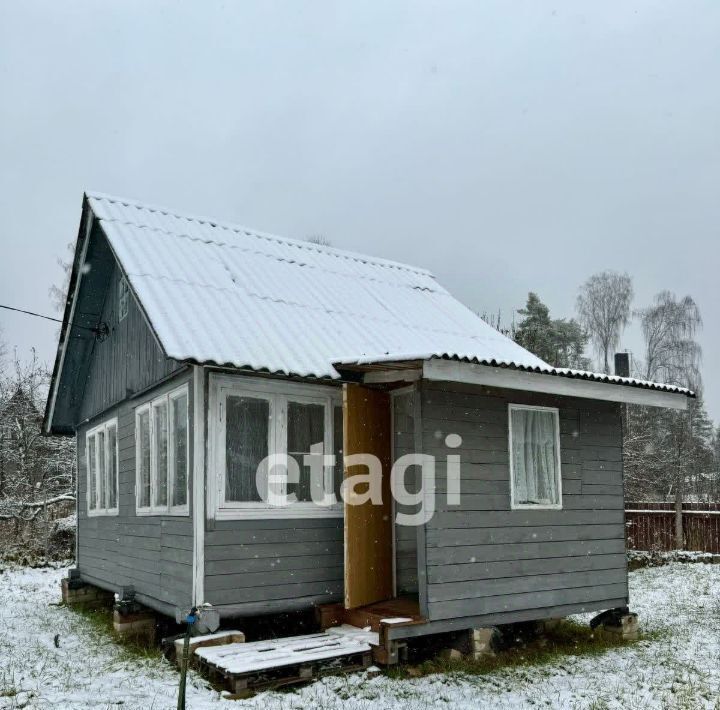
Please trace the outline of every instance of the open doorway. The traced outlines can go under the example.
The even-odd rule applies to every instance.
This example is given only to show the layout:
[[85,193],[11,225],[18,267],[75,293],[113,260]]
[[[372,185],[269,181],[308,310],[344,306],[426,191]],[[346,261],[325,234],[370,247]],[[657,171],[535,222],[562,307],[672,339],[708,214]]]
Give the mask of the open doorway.
[[[392,393],[354,384],[345,385],[343,404],[344,455],[348,456],[360,453],[373,454],[382,464],[382,506],[369,501],[359,505],[345,505],[345,593],[344,606],[346,610],[361,610],[386,616],[414,616],[417,612],[417,581],[416,528],[394,529],[395,508],[390,489],[390,474],[393,457],[414,451],[414,429],[412,425],[413,392],[410,388]],[[346,467],[345,476],[368,473],[365,466],[354,465]],[[367,489],[358,486],[355,491],[361,493]]]

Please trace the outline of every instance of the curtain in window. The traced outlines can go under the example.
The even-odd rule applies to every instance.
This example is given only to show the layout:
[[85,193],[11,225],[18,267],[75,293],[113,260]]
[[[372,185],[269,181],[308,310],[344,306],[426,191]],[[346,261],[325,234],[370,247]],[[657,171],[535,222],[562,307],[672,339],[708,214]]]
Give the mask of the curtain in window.
[[226,399],[226,459],[225,500],[240,502],[262,502],[262,498],[257,489],[256,480],[256,472],[261,461],[268,456],[268,439],[270,411],[270,402],[264,399],[228,395]]
[[97,442],[98,470],[98,508],[103,509],[107,508],[106,493],[106,471],[105,467],[106,459],[105,434],[104,431],[99,431],[96,435]]
[[117,431],[114,425],[107,428],[107,446],[108,450],[107,473],[108,484],[107,485],[107,494],[108,498],[107,507],[111,509],[117,508]]
[[514,503],[521,505],[552,505],[560,503],[558,480],[558,460],[556,427],[557,423],[555,412],[527,409],[513,409],[511,413],[514,498]]
[[172,412],[173,451],[174,469],[173,494],[172,506],[183,506],[187,504],[187,471],[188,463],[187,458],[188,432],[187,420],[188,416],[188,398],[185,394],[170,400]]
[[157,507],[163,507],[167,506],[168,460],[168,420],[167,405],[165,401],[153,407],[155,443],[155,448],[154,452],[155,460],[156,479],[155,498],[154,505]]
[[138,503],[138,507],[145,508],[150,506],[150,492],[151,486],[150,471],[151,453],[150,430],[150,412],[147,410],[138,415],[139,443],[140,454],[139,458],[140,474],[140,487]]
[[97,469],[96,446],[96,439],[94,435],[88,438],[87,459],[89,494],[89,509],[94,511],[97,507]]
[[[298,501],[312,502],[310,468],[304,465],[303,459],[305,455],[310,453],[310,446],[324,443],[324,427],[325,407],[321,404],[308,404],[289,401],[287,412],[287,447],[288,457],[295,459],[298,465],[300,475],[298,484],[288,483],[287,488],[288,495],[295,493]],[[321,488],[317,493],[319,499],[323,492]],[[321,487],[325,481],[320,481]]]

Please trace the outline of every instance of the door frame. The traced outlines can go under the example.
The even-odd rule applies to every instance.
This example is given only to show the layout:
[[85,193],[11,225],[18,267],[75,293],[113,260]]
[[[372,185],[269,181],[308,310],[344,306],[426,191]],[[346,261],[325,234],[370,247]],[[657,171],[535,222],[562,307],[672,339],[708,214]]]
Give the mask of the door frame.
[[[391,470],[396,460],[395,449],[395,425],[394,408],[396,396],[412,393],[415,394],[417,390],[415,384],[410,384],[390,391],[391,421]],[[396,512],[397,514],[395,496],[391,496],[391,503],[392,546],[392,570],[393,578],[392,582],[393,598],[397,598],[397,561]]]

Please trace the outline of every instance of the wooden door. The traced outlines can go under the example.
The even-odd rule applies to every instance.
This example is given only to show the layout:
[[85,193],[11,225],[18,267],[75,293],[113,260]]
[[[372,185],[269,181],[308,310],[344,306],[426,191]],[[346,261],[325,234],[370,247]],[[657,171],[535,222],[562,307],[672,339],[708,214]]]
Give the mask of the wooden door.
[[[391,416],[390,397],[388,393],[353,384],[344,386],[343,408],[344,454],[366,453],[375,455],[382,463],[382,505],[374,505],[371,500],[359,505],[345,504],[345,607],[351,609],[388,599],[393,596],[393,578],[392,511],[390,485],[391,447]],[[367,474],[367,467],[355,465],[345,468],[345,477],[358,474]],[[358,494],[368,490],[365,483],[354,488]]]

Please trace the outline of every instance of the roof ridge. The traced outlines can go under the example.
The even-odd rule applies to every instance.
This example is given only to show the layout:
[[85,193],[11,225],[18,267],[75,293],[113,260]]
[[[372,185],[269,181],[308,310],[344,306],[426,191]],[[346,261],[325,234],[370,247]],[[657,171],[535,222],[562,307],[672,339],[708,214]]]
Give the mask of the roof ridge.
[[320,245],[298,239],[290,238],[250,228],[234,223],[206,216],[181,214],[172,208],[144,203],[139,201],[95,191],[85,191],[87,198],[130,206],[152,212],[158,212],[163,215],[202,224],[207,224],[215,228],[225,229],[252,237],[273,241],[304,249],[364,263],[374,264],[382,267],[398,269],[428,276],[435,278],[430,270],[404,263],[329,246]]

